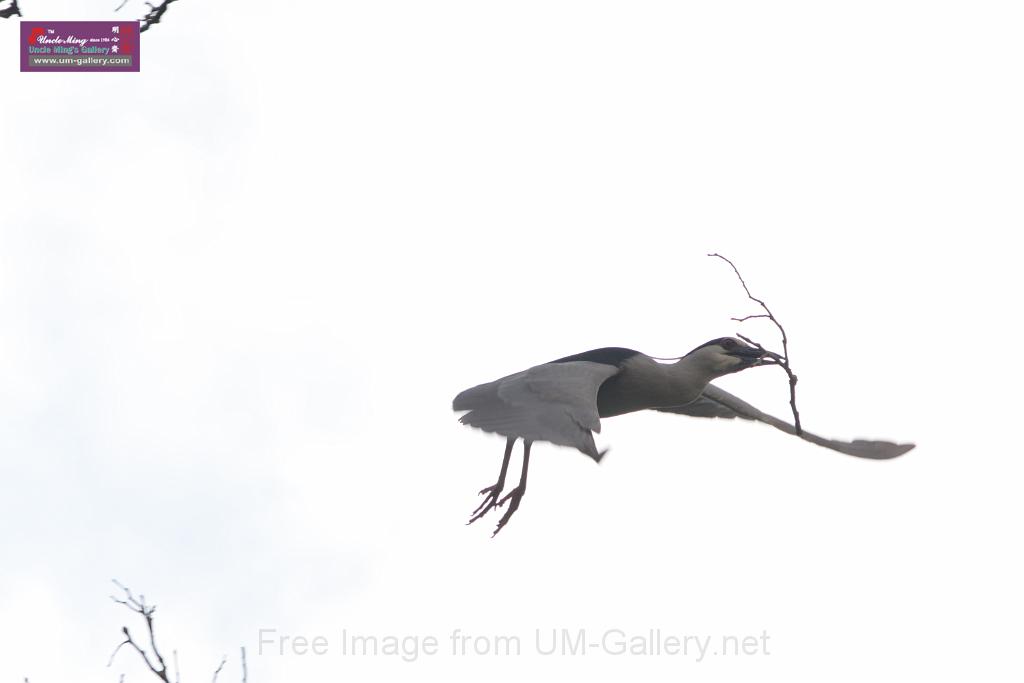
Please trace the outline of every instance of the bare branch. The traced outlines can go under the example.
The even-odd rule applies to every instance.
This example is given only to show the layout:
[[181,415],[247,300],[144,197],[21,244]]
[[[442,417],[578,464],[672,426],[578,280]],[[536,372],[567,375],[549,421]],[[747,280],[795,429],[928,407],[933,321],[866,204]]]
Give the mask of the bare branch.
[[164,0],[155,6],[149,2],[145,2],[150,9],[140,22],[140,33],[145,31],[154,24],[160,23],[161,19],[167,10],[169,5],[177,0]]
[[227,656],[224,655],[213,675],[212,683],[216,683],[219,674],[223,668],[227,660]]
[[[113,601],[124,606],[143,617],[148,632],[150,653],[134,640],[127,626],[121,627],[125,639],[117,645],[106,666],[111,667],[120,650],[126,645],[135,650],[149,670],[165,683],[170,683],[170,672],[157,646],[154,625],[154,617],[156,606],[147,604],[143,594],[136,596],[130,589],[117,581],[112,581],[123,593],[123,597],[110,596]],[[172,650],[175,683],[180,683],[180,673],[177,650]],[[217,682],[218,677],[228,661],[225,654],[213,674],[213,683]],[[244,646],[241,650],[242,668],[242,683],[247,682],[247,669]],[[123,683],[123,673],[121,679]]]
[[16,15],[18,16],[22,16],[20,9],[18,5],[18,0],[12,0],[11,5],[4,9],[0,10],[0,19],[9,18]]
[[114,596],[110,596],[114,602],[124,605],[144,618],[146,622],[151,647],[156,661],[151,660],[148,654],[132,637],[127,626],[121,627],[125,638],[115,649],[108,662],[108,667],[111,666],[119,650],[125,645],[131,646],[140,656],[151,672],[166,683],[170,683],[166,665],[156,646],[155,636],[153,624],[153,615],[156,609],[156,605],[146,605],[144,596],[140,594],[136,599],[130,589],[120,583],[116,579],[112,582],[123,590],[125,597],[121,599]]
[[121,647],[122,647],[130,642],[126,640],[118,644],[114,651],[112,653],[108,661],[107,667],[112,666],[114,660]]
[[788,351],[788,339],[785,329],[775,317],[764,301],[752,295],[744,279],[735,265],[731,260],[716,252],[707,256],[720,258],[730,265],[744,289],[749,299],[757,303],[764,310],[763,314],[750,315],[740,318],[731,318],[735,321],[740,322],[755,318],[767,318],[777,327],[780,333],[783,351],[781,355],[769,351],[759,344],[741,335],[737,335],[742,339],[770,355],[773,360],[764,362],[764,364],[772,364],[780,366],[786,373],[789,379],[790,397],[790,405],[793,416],[796,435],[802,435],[802,429],[799,414],[796,403],[796,387],[798,378],[791,369]]
[[127,4],[128,0],[122,0],[121,4],[114,10],[115,13],[119,11]]
[[169,683],[167,672],[167,668],[164,661],[157,648],[154,631],[152,615],[155,610],[155,606],[146,614],[145,614],[150,641],[153,652],[158,661],[161,668],[160,673],[163,679]]

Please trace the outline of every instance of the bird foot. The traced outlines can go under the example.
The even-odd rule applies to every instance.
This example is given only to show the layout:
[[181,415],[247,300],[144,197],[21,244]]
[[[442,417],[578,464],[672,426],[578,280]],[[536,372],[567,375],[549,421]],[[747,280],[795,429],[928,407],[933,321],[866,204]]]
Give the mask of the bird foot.
[[499,482],[495,484],[484,488],[480,490],[478,495],[485,495],[485,498],[473,512],[467,524],[471,524],[479,519],[492,509],[500,506],[499,499],[503,486],[503,482]]
[[496,507],[502,507],[508,500],[509,506],[505,513],[500,520],[495,530],[492,534],[492,539],[507,524],[520,505],[520,501],[525,494],[525,486],[518,485],[497,502]]

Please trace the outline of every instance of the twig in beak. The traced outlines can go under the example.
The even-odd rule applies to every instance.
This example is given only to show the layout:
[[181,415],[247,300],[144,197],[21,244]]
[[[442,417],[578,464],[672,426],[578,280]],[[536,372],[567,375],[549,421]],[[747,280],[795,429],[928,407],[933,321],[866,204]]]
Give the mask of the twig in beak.
[[744,289],[749,299],[757,303],[764,310],[764,314],[755,314],[731,319],[740,323],[755,318],[767,318],[777,327],[781,335],[783,351],[781,355],[767,350],[760,344],[740,334],[736,336],[763,352],[773,360],[760,362],[764,365],[777,365],[783,368],[787,375],[789,380],[791,410],[794,418],[794,425],[797,436],[802,435],[802,429],[799,414],[796,403],[796,386],[799,378],[793,373],[790,365],[788,353],[788,338],[784,328],[775,317],[764,301],[752,295],[744,279],[733,262],[716,252],[707,256],[720,258],[730,265]]

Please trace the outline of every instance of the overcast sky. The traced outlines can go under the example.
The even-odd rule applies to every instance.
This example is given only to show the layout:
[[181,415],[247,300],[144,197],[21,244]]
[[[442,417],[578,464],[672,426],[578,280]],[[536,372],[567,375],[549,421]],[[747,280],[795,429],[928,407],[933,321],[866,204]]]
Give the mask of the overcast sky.
[[[238,646],[247,647],[250,681],[449,680],[995,680],[1021,677],[1022,591],[1019,401],[1021,187],[1024,180],[1023,10],[1018,3],[876,2],[423,2],[207,3],[183,0],[143,37],[141,74],[19,74],[16,20],[0,20],[0,680],[33,682],[151,680],[128,650],[104,668],[125,623],[141,636],[142,625],[108,598],[115,577],[159,604],[156,628],[165,655],[177,649],[183,682],[208,680],[222,655],[230,656],[220,680],[239,681]],[[607,419],[597,444],[612,448],[600,466],[572,450],[537,444],[522,508],[495,541],[492,518],[465,527],[479,490],[496,479],[504,440],[459,426],[450,401],[459,390],[560,356],[611,344],[674,357],[711,338],[741,331],[777,348],[771,328],[729,318],[754,312],[730,270],[706,252],[728,254],[788,328],[805,427],[828,436],[916,441],[917,449],[893,462],[863,461],[826,451],[763,426],[649,413]],[[767,636],[767,655],[539,654],[536,630],[671,636]],[[785,375],[766,367],[722,379],[721,385],[774,414],[788,417]],[[343,634],[439,641],[435,656],[352,656],[340,652]],[[116,2],[22,0],[26,19],[107,19]],[[259,629],[329,641],[327,655],[259,653]],[[473,639],[520,638],[521,655],[451,654],[454,629]]]

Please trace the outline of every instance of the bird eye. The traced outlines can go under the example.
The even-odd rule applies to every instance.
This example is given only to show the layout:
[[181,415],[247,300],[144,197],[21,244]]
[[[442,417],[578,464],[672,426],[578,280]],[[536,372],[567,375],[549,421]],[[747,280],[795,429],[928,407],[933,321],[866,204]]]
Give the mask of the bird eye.
[[721,346],[726,349],[730,349],[736,347],[738,343],[734,339],[730,338],[724,338],[721,343]]

